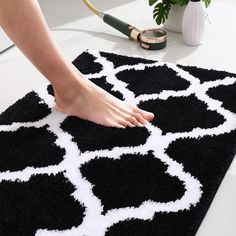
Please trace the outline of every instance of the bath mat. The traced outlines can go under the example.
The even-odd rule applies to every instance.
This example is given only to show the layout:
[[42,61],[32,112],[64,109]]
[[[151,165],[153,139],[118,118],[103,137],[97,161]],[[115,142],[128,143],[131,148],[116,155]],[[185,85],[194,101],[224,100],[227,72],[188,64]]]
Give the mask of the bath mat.
[[67,116],[55,110],[54,95],[51,85],[47,84],[27,94],[0,115],[0,235],[15,236],[143,236],[193,236],[197,231],[236,152],[236,74],[226,72],[160,62],[139,57],[130,57],[103,51],[85,50],[72,63],[90,80],[119,98],[155,113],[155,119],[147,126],[123,129],[106,127],[72,116]]

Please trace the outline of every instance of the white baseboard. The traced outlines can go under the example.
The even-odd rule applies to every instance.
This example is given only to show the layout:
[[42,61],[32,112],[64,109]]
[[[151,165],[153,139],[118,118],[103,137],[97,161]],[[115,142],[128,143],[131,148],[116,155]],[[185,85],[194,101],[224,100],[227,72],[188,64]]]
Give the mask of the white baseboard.
[[14,44],[5,33],[0,26],[0,52],[1,52],[9,47]]

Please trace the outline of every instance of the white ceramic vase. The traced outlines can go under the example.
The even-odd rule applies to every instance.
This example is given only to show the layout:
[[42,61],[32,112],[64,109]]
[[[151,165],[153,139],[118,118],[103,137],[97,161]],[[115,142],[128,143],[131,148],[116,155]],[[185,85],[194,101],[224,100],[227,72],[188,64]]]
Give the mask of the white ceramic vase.
[[185,6],[173,5],[172,5],[167,19],[163,25],[164,28],[170,31],[180,33],[182,32],[182,20],[185,8]]
[[185,9],[183,17],[182,24],[183,41],[188,45],[194,46],[199,45],[200,45],[203,37],[205,26],[205,18],[206,20],[205,13],[205,9],[201,0],[190,0],[188,4]]

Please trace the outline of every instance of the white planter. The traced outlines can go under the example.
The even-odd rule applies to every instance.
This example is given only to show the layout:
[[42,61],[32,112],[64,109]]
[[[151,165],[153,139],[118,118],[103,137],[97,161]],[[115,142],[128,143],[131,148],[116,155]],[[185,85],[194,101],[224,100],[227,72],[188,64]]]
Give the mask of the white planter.
[[0,52],[6,49],[12,45],[14,44],[5,33],[0,26]]
[[163,25],[164,28],[170,31],[175,32],[181,33],[182,31],[182,20],[185,8],[185,6],[173,5],[172,5],[169,13],[168,18]]
[[184,13],[182,24],[183,34],[183,38],[184,42],[188,45],[195,46],[200,45],[203,37],[205,26],[205,10],[202,1],[198,0],[191,0],[188,4]]

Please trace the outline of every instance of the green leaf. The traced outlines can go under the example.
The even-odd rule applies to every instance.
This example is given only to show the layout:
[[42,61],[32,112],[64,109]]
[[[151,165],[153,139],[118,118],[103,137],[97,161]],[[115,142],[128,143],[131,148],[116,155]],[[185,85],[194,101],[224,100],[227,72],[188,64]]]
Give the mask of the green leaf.
[[[163,0],[159,2],[159,0],[149,0],[149,5],[151,6],[157,3],[154,8],[153,13],[153,17],[157,24],[159,25],[165,22],[168,17],[169,13],[170,10],[172,5],[186,6],[189,2],[189,0]],[[212,0],[202,0],[205,4],[206,7],[208,7],[211,3]]]
[[165,3],[161,2],[157,4],[156,4],[153,11],[153,17],[158,25],[161,25],[159,24],[164,23],[167,18],[168,18],[169,12],[171,8],[171,3],[169,2]]
[[157,2],[159,0],[149,0],[149,5],[151,6]]
[[184,6],[188,4],[189,0],[176,0],[176,5]]
[[205,3],[206,8],[207,7],[211,4],[211,0],[203,0]]

